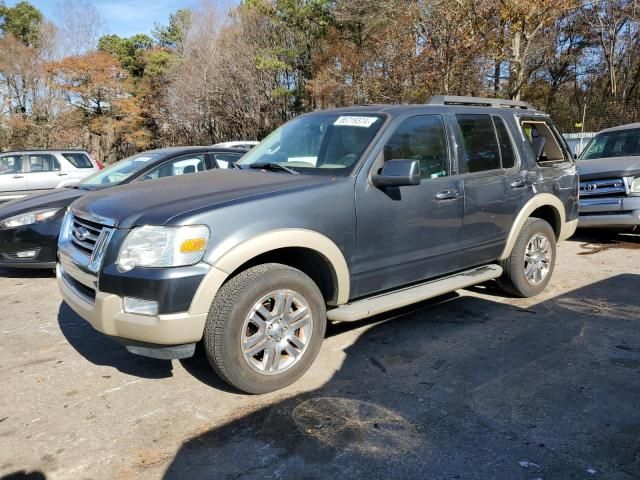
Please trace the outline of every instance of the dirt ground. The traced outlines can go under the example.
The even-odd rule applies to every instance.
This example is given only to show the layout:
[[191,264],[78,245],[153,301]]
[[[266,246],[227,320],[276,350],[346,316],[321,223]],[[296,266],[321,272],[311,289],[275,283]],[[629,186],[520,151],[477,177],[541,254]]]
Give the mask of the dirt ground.
[[489,284],[363,322],[331,326],[316,364],[296,385],[267,396],[246,396],[230,390],[215,377],[202,355],[187,361],[160,361],[135,356],[95,331],[62,303],[54,280],[48,272],[0,271],[0,476],[4,479],[289,479],[341,478],[492,479],[640,479],[640,235],[594,234],[581,233],[559,247],[555,275],[547,292],[536,298],[524,300],[504,298]]

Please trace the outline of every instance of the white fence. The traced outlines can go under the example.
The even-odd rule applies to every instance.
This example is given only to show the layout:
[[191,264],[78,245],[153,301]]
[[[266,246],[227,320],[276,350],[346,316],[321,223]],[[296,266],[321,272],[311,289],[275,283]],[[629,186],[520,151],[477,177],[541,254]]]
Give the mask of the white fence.
[[589,142],[596,134],[598,132],[585,132],[581,133],[574,133],[562,134],[571,149],[572,153],[579,155],[583,150]]

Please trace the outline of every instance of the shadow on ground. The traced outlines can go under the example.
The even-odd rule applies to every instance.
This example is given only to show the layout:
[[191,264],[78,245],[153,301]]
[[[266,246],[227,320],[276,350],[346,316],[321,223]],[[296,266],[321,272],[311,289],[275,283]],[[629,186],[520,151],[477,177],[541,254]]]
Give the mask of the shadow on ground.
[[607,230],[591,229],[582,229],[577,231],[570,241],[579,242],[582,250],[578,255],[591,255],[612,249],[620,249],[633,250],[640,249],[640,232],[620,231],[619,232]]
[[182,445],[165,474],[165,479],[282,478],[479,478],[483,479],[576,478],[632,479],[640,477],[640,275],[622,274],[524,309],[477,297],[464,297],[414,310],[390,321],[372,325],[347,351],[343,366],[326,385],[315,391],[277,401],[192,438]]
[[26,279],[41,278],[52,278],[56,276],[52,269],[29,269],[7,268],[0,268],[0,277],[21,279],[22,278]]
[[0,477],[0,480],[46,480],[46,475],[40,471],[28,471],[23,470],[17,471]]
[[172,361],[152,359],[131,354],[120,344],[94,329],[90,324],[75,313],[66,303],[62,302],[58,314],[58,322],[62,333],[75,350],[93,364],[98,365],[111,366],[124,373],[150,379],[166,378],[172,376]]

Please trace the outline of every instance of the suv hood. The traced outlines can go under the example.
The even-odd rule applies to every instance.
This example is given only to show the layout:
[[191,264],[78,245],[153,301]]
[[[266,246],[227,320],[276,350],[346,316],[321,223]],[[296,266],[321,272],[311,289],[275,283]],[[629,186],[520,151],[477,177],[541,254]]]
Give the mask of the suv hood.
[[577,166],[580,179],[588,180],[601,179],[617,178],[625,176],[629,176],[640,175],[640,156],[629,156],[627,157],[610,157],[598,159],[579,160]]
[[332,177],[305,175],[292,175],[288,173],[218,169],[214,171],[139,182],[91,193],[74,202],[72,208],[76,213],[111,219],[119,228],[129,228],[139,225],[163,225],[169,223],[173,217],[203,208],[214,207],[255,197],[332,182]]

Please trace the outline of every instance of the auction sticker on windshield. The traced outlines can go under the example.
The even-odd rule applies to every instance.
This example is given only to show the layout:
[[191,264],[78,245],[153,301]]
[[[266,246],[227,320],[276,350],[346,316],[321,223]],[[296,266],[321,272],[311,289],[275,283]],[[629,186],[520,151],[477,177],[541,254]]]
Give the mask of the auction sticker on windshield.
[[359,127],[368,128],[379,119],[376,117],[352,116],[341,116],[334,122],[334,126],[344,126]]

